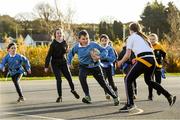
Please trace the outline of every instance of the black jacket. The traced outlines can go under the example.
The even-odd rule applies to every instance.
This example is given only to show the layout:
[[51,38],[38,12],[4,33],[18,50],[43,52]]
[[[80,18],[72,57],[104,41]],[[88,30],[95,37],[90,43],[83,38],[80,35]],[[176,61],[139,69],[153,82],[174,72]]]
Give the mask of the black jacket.
[[[126,52],[126,46],[124,46],[122,50],[119,54],[118,56],[118,60],[121,60],[125,54]],[[132,52],[131,51],[131,56],[130,57],[126,62],[126,63],[131,64],[132,59],[136,58],[135,57],[134,53]]]
[[54,39],[50,46],[48,53],[46,57],[45,64],[45,68],[48,68],[50,62],[50,60],[52,64],[66,64],[66,58],[65,56],[68,46],[66,42],[66,41],[61,42],[61,43],[55,40]]

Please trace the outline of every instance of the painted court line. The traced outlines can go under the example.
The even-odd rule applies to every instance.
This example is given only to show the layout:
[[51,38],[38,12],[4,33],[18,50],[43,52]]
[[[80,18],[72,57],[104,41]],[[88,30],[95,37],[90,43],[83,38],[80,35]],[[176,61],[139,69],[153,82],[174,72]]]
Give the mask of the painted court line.
[[144,111],[145,110],[138,108],[135,109],[139,111],[134,113],[128,114],[131,116],[140,114],[144,112]]
[[35,118],[39,119],[37,118],[42,119],[55,120],[65,120],[63,119],[58,118],[48,117],[36,115],[30,115],[18,113],[6,112],[4,112],[4,114],[9,115],[17,115],[30,117]]

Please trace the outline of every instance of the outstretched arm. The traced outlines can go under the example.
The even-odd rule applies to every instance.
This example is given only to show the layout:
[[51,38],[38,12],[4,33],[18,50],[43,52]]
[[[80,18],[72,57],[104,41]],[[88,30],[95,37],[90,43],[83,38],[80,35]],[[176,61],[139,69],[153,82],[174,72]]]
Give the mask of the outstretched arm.
[[76,48],[77,50],[76,46],[76,44],[70,51],[68,54],[67,59],[67,63],[69,67],[73,67],[71,65],[73,57],[74,57],[75,53],[77,53],[77,52]]
[[118,67],[122,65],[121,64],[128,60],[130,58],[131,54],[131,49],[127,49],[125,54],[122,59],[117,62],[117,65]]
[[29,74],[31,74],[31,66],[29,61],[25,56],[21,56],[24,64],[25,64],[25,67]]

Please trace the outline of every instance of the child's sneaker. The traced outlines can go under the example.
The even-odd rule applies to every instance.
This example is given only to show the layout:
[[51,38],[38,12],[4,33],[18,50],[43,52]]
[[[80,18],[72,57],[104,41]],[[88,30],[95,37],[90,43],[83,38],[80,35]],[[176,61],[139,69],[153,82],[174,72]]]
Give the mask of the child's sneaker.
[[171,94],[171,96],[167,98],[170,106],[174,106],[173,105],[176,101],[176,96],[172,96]]
[[121,112],[128,112],[138,107],[135,106],[137,105],[131,105],[125,104],[124,107],[123,107],[120,109],[118,110]]
[[148,96],[148,100],[153,101],[153,97],[152,96]]
[[82,102],[84,103],[91,104],[91,100],[90,96],[86,96],[82,98]]
[[157,95],[161,95],[161,92],[157,91]]
[[60,97],[62,96],[58,97],[56,101],[57,103],[62,102],[62,97]]
[[18,103],[22,102],[26,100],[24,97],[19,97],[17,101],[17,103]]
[[75,90],[71,90],[71,92],[77,100],[78,99],[80,98],[80,97]]
[[118,106],[119,104],[119,98],[117,97],[118,98],[114,98],[114,106]]

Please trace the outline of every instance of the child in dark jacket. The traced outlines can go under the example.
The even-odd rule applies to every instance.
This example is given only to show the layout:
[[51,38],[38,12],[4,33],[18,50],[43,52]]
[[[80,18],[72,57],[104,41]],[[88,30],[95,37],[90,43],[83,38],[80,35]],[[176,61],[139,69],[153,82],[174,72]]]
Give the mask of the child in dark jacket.
[[[129,70],[130,70],[134,63],[135,56],[133,52],[131,52],[131,55],[129,59],[120,66],[120,71],[122,71],[126,76]],[[132,85],[133,87],[134,99],[136,99],[137,95],[137,85],[136,81],[133,81]],[[126,47],[125,45],[122,49],[123,50],[119,53],[118,57],[118,60],[122,59],[126,52]],[[124,80],[126,77],[125,75]]]
[[[166,63],[166,53],[164,49],[160,43],[158,41],[158,37],[155,33],[151,33],[149,36],[149,39],[151,43],[154,50],[154,52],[157,63],[156,67],[154,71],[154,76],[152,77],[154,77],[156,82],[160,84],[161,84],[161,79],[162,75],[164,78],[166,76],[163,76],[164,73],[162,73],[163,67],[163,63]],[[148,87],[149,93],[148,100],[153,100],[153,89],[150,87]],[[157,91],[157,94],[160,95],[161,93]]]
[[75,90],[71,75],[71,73],[67,65],[66,57],[65,56],[67,52],[68,48],[68,46],[66,42],[63,37],[63,34],[62,29],[56,29],[54,33],[54,38],[55,38],[51,44],[45,61],[45,67],[44,71],[46,72],[48,71],[48,67],[51,60],[51,63],[52,69],[55,75],[56,79],[57,91],[59,96],[58,97],[56,101],[57,102],[62,102],[62,81],[61,74],[63,74],[66,79],[67,79],[71,89],[71,93],[75,96],[75,98],[79,99],[80,97]]

